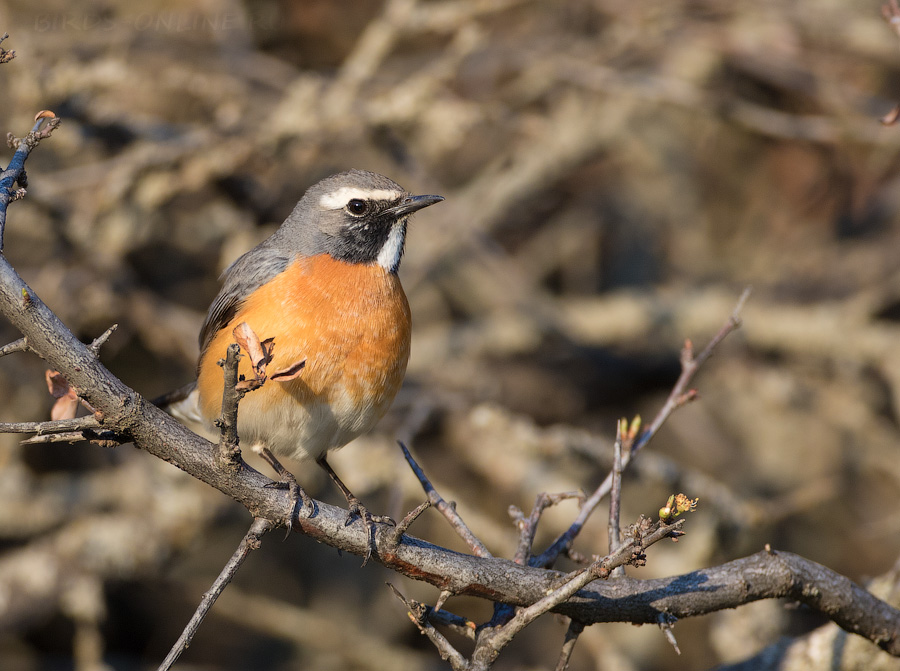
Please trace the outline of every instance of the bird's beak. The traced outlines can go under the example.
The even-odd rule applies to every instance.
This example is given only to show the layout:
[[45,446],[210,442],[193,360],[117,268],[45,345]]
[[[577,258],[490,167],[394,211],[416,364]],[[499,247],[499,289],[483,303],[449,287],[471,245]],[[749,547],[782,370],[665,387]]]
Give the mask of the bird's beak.
[[433,195],[421,195],[417,196],[408,196],[398,205],[383,212],[385,214],[397,218],[407,215],[444,200],[443,196]]

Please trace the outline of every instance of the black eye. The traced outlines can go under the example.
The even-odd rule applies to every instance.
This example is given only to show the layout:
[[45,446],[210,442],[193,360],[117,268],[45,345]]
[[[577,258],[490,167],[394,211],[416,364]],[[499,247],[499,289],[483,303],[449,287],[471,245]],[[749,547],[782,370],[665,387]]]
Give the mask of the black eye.
[[346,206],[348,211],[352,214],[358,216],[365,214],[369,209],[369,204],[367,201],[360,199],[351,199]]

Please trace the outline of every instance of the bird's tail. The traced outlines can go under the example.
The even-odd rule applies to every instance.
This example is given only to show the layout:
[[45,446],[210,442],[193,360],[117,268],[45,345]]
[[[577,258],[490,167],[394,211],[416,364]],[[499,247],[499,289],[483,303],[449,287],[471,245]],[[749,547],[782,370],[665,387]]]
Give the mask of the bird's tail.
[[196,380],[159,397],[152,400],[153,403],[171,415],[180,422],[195,432],[210,438],[211,433],[205,423],[199,409],[199,394]]

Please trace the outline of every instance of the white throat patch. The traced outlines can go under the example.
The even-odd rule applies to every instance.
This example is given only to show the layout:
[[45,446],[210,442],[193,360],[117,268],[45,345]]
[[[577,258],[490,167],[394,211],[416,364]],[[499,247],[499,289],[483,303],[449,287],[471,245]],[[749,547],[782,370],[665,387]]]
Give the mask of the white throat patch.
[[346,206],[349,201],[353,199],[383,201],[392,201],[398,199],[404,194],[400,191],[381,189],[367,189],[355,187],[341,187],[334,191],[320,196],[319,204],[323,209],[330,210],[337,210]]
[[377,264],[384,268],[389,272],[396,272],[398,268],[403,253],[406,229],[406,218],[404,218],[393,224],[386,240],[377,257]]

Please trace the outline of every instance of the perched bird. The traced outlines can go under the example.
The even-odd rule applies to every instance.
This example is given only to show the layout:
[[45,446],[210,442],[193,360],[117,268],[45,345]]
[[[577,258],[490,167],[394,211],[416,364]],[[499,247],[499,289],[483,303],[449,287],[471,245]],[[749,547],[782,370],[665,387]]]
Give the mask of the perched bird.
[[[269,370],[303,368],[285,382],[270,380],[244,397],[239,407],[238,434],[242,444],[254,446],[260,452],[302,460],[312,459],[325,469],[346,496],[350,509],[348,524],[358,515],[374,535],[373,519],[326,462],[327,452],[341,447],[372,428],[386,412],[402,384],[410,349],[410,309],[397,274],[404,248],[408,221],[412,213],[443,200],[437,195],[412,196],[389,178],[370,172],[353,170],[328,177],[310,187],[276,233],[235,261],[223,274],[224,284],[211,305],[201,331],[197,383],[188,396],[170,409],[179,418],[201,421],[211,430],[221,413],[224,378],[218,361],[224,358],[236,326],[245,322],[260,339],[275,339]],[[282,468],[280,474],[293,491],[302,493],[292,476]],[[238,372],[251,378],[250,363],[244,356]]]

